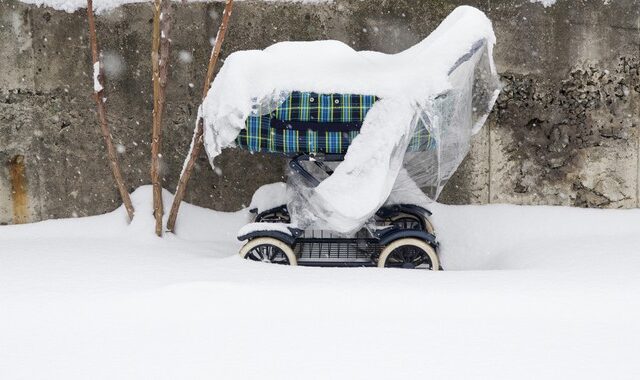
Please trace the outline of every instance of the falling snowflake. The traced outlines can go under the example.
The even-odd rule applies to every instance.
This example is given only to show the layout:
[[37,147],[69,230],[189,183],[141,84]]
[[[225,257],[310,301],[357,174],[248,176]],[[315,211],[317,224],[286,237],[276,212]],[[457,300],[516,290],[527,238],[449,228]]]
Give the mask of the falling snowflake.
[[124,58],[119,54],[115,52],[111,51],[107,51],[102,54],[102,67],[107,78],[112,79],[117,79],[121,76],[124,71],[126,66]]
[[185,50],[181,50],[178,54],[179,61],[183,64],[189,64],[193,61],[193,57],[191,53],[190,52]]

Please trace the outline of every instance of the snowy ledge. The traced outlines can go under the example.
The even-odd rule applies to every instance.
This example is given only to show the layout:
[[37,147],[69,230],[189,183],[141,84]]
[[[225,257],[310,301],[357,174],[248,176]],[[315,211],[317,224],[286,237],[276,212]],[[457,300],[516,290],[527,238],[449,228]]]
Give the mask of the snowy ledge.
[[[65,11],[71,13],[86,8],[87,4],[86,0],[18,0],[24,3],[41,6],[49,7],[58,10]],[[95,12],[100,13],[108,11],[127,4],[148,3],[152,3],[152,0],[94,0],[93,3]],[[317,3],[330,3],[334,0],[235,0],[234,2],[254,1],[277,3],[277,2],[286,3],[302,3],[306,4]],[[226,0],[173,0],[180,2],[198,3],[201,2],[223,2]]]

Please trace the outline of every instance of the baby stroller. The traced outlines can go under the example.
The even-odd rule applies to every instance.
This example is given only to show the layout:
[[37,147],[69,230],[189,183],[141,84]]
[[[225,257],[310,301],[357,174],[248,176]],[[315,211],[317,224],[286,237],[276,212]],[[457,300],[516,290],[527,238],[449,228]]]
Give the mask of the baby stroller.
[[469,150],[471,136],[482,126],[498,95],[498,80],[491,54],[495,39],[490,21],[478,9],[462,6],[453,11],[428,38],[405,51],[391,55],[364,51],[358,52],[337,41],[285,42],[276,44],[261,51],[242,51],[230,54],[215,80],[200,110],[205,123],[204,143],[211,162],[225,148],[234,146],[254,152],[282,155],[289,159],[288,184],[272,184],[259,189],[252,202],[253,221],[238,231],[238,239],[245,242],[239,253],[245,259],[278,264],[320,266],[376,266],[381,267],[442,269],[438,253],[439,246],[430,218],[429,201],[436,198]]
[[[415,204],[386,204],[377,210],[371,224],[348,237],[325,230],[305,230],[289,226],[291,220],[287,205],[283,204],[264,210],[255,207],[250,210],[254,215],[254,223],[245,226],[238,234],[238,239],[247,242],[239,252],[244,259],[280,264],[318,266],[376,266],[384,267],[441,269],[437,251],[438,245],[428,209]],[[319,185],[322,177],[333,174],[333,164],[342,161],[351,142],[358,134],[367,113],[378,99],[374,95],[324,94],[305,92],[292,92],[276,109],[265,115],[248,117],[245,128],[236,139],[237,146],[250,151],[285,155],[289,157],[290,176],[311,186]],[[417,129],[409,144],[409,150],[434,148],[435,143],[425,127]]]

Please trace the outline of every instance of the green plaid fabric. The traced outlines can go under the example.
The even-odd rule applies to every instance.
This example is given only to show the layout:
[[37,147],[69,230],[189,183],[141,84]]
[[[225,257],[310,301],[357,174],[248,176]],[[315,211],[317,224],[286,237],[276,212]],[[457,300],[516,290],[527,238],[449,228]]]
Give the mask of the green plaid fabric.
[[[241,131],[236,140],[238,146],[253,152],[262,152],[292,154],[299,153],[312,153],[345,154],[351,142],[358,134],[362,123],[367,113],[378,99],[374,96],[368,95],[333,94],[321,94],[309,92],[293,92],[273,112],[258,116],[250,116],[245,123],[245,129]],[[409,149],[414,151],[428,149],[434,142],[426,129],[422,127],[417,130],[409,145]]]
[[331,94],[322,94],[303,92],[292,92],[281,105],[277,108],[273,114],[275,118],[285,121],[306,121],[329,122],[350,122],[357,121],[362,122],[366,115],[377,99],[375,96],[365,95]]

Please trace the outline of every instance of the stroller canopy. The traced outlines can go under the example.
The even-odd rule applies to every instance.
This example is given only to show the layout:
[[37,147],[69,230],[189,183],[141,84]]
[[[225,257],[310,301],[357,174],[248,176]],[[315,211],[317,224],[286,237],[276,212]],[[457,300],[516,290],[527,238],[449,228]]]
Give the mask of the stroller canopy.
[[[290,154],[303,153],[337,153],[346,155],[333,174],[313,189],[296,188],[304,212],[292,210],[292,219],[305,226],[312,225],[346,233],[360,228],[386,200],[392,191],[403,191],[402,181],[409,179],[411,188],[420,187],[434,199],[468,152],[471,135],[482,126],[499,92],[497,76],[492,57],[492,50],[495,40],[491,23],[482,12],[472,7],[464,6],[455,9],[425,40],[402,52],[392,55],[367,51],[357,52],[338,41],[282,42],[262,50],[242,51],[231,54],[219,72],[200,110],[205,122],[205,145],[211,164],[223,148],[237,146],[254,151]],[[401,169],[407,173],[397,180]]]

